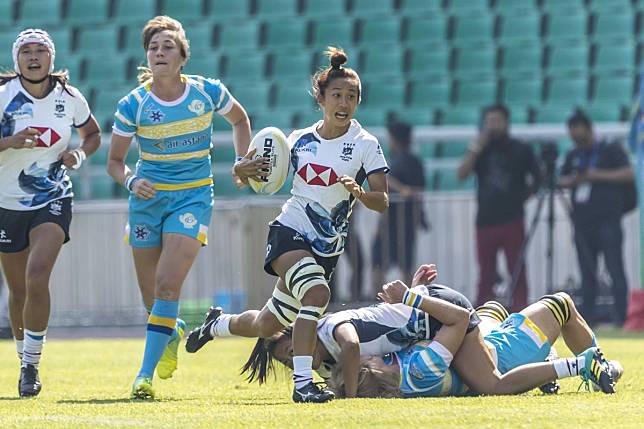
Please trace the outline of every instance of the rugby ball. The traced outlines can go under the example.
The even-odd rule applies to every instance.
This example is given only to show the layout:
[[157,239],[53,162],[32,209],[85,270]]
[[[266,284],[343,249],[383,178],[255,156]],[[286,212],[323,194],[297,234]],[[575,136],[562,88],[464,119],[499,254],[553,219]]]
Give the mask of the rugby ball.
[[265,157],[270,159],[270,164],[268,168],[260,181],[249,179],[250,187],[258,194],[267,195],[271,195],[279,191],[286,181],[288,174],[290,162],[290,151],[285,134],[279,129],[275,127],[268,127],[259,131],[253,138],[250,144],[249,151],[256,149],[253,159]]

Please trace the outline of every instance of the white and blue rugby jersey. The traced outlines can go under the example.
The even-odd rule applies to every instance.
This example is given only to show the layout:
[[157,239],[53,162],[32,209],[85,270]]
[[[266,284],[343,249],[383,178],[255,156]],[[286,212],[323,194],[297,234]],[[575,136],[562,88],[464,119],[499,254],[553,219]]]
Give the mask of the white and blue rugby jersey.
[[150,81],[139,86],[120,100],[115,115],[113,130],[115,134],[129,137],[136,136],[139,146],[139,159],[137,163],[136,174],[153,182],[158,190],[173,190],[184,189],[212,184],[212,174],[210,160],[213,114],[225,115],[232,108],[233,99],[227,89],[219,80],[209,79],[194,75],[182,75],[182,80],[185,84],[185,91],[179,99],[169,102],[160,99],[151,92]]
[[352,119],[349,129],[343,136],[330,140],[323,139],[316,131],[321,121],[307,128],[293,131],[288,138],[288,143],[291,149],[291,163],[294,173],[292,196],[283,206],[281,214],[275,220],[301,233],[314,252],[322,257],[332,257],[342,253],[348,230],[349,219],[355,199],[339,182],[339,178],[344,175],[352,177],[361,185],[370,174],[389,171],[387,164],[377,139],[361,127],[357,120]]
[[33,149],[18,149],[10,148],[0,152],[0,207],[12,210],[33,210],[43,207],[52,201],[72,196],[72,185],[65,166],[58,159],[59,154],[67,149],[72,133],[72,129],[85,125],[91,117],[88,105],[80,91],[70,85],[66,85],[66,90],[58,83],[44,98],[38,99],[30,95],[23,87],[18,77],[0,86],[0,106],[2,110],[2,118],[0,124],[0,137],[9,137],[29,127],[39,130],[40,134]]

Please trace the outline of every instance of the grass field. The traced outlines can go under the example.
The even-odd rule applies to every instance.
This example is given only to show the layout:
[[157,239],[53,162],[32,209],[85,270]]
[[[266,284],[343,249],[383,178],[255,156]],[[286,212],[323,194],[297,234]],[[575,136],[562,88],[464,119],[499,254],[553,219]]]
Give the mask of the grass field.
[[[292,403],[290,375],[283,373],[267,386],[248,385],[237,373],[253,343],[249,340],[228,339],[209,344],[203,351],[195,355],[180,354],[180,367],[173,379],[166,381],[155,379],[158,400],[148,402],[128,400],[129,388],[139,364],[143,346],[143,340],[50,340],[45,347],[41,366],[42,394],[34,399],[18,399],[17,394],[18,363],[13,342],[0,341],[0,429],[19,427],[39,428],[124,427],[165,428],[259,428],[263,427],[290,428],[363,428],[386,427],[410,428],[473,427],[514,428],[525,427],[548,428],[643,428],[644,422],[644,335],[604,331],[598,336],[606,357],[620,360],[626,370],[616,395],[608,396],[599,393],[577,392],[578,378],[562,381],[562,394],[544,397],[538,391],[511,397],[440,398],[419,399],[339,400],[323,405]],[[564,346],[557,347],[562,354]]]

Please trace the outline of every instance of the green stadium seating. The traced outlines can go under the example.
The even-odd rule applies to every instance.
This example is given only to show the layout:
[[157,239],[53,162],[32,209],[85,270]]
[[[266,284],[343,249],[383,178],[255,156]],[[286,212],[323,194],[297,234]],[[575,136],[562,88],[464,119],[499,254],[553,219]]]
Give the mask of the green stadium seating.
[[94,89],[95,94],[94,98],[94,102],[91,107],[93,113],[103,130],[109,131],[111,128],[115,111],[119,100],[130,92],[137,85],[133,83],[132,85],[123,84],[120,86],[99,86]]
[[523,73],[540,73],[543,61],[542,56],[542,50],[540,45],[512,45],[504,48],[501,54],[502,62],[500,69],[500,73],[505,77],[509,75],[519,75]]
[[541,19],[539,15],[528,15],[526,16],[505,16],[500,21],[500,26],[499,39],[504,43],[510,40],[520,40],[539,41],[540,35],[540,31]]
[[291,17],[297,15],[298,11],[298,0],[256,0],[257,7],[256,14],[259,18],[272,17]]
[[574,110],[574,103],[567,104],[554,104],[544,105],[536,109],[535,116],[535,123],[546,123],[561,124],[565,122]]
[[272,79],[285,79],[305,80],[310,77],[313,71],[313,57],[310,51],[302,51],[284,52],[278,51],[269,57],[269,63],[270,75]]
[[440,158],[439,150],[441,143],[432,141],[422,141],[417,144],[418,151],[417,151],[421,158],[425,160],[429,159],[433,159]]
[[223,23],[233,20],[239,20],[247,18],[250,14],[250,0],[207,0],[207,4],[206,8],[208,16],[217,21]]
[[20,3],[19,16],[15,25],[21,29],[28,28],[47,28],[59,25],[62,19],[62,0],[23,0]]
[[219,70],[220,57],[215,53],[211,51],[200,55],[192,55],[184,68],[183,73],[188,74],[193,74],[211,78],[217,78],[219,75]]
[[128,26],[124,28],[124,34],[123,38],[124,40],[123,47],[122,51],[136,58],[138,62],[146,62],[146,55],[145,51],[143,47],[142,34],[142,29],[138,26]]
[[449,192],[458,191],[472,191],[475,187],[475,180],[473,175],[463,181],[460,181],[457,176],[457,171],[456,167],[446,167],[435,170],[435,174],[434,189],[437,191]]
[[101,166],[105,166],[107,164],[109,148],[109,145],[101,144],[97,150],[93,155],[89,157],[89,161],[91,165]]
[[115,0],[113,21],[122,24],[137,24],[142,25],[152,18],[158,15],[156,8],[156,0],[138,0],[134,1],[130,0]]
[[0,28],[10,27],[12,25],[14,18],[14,3],[9,1],[0,2]]
[[362,102],[363,106],[370,107],[386,106],[390,109],[397,109],[402,108],[405,103],[406,83],[403,81],[387,80],[379,82],[375,81],[363,82],[363,88],[365,93]]
[[601,76],[596,79],[593,94],[593,102],[612,103],[616,105],[620,104],[625,105],[631,103],[635,93],[634,81],[632,75],[627,77],[605,76]]
[[547,73],[551,76],[563,76],[586,75],[588,70],[589,56],[588,48],[584,45],[579,47],[556,47],[549,49],[549,55]]
[[484,15],[483,16],[463,17],[455,17],[453,25],[454,29],[453,38],[454,42],[458,43],[467,42],[477,42],[491,40],[494,34],[494,20],[492,15]]
[[384,45],[380,46],[372,45],[362,51],[362,59],[359,69],[361,78],[368,79],[387,77],[400,78],[403,74],[404,55],[402,51],[393,47]]
[[457,50],[455,69],[454,71],[457,78],[494,75],[496,63],[496,49],[493,47],[483,48],[485,47],[475,47],[471,48],[462,48]]
[[63,56],[68,56],[72,51],[72,32],[71,28],[63,27],[56,28],[58,29],[47,30],[55,45],[56,51],[56,57]]
[[327,0],[323,1],[315,0],[305,0],[304,15],[316,19],[322,16],[337,16],[337,17],[345,15],[346,11],[346,0]]
[[572,14],[552,15],[546,16],[546,37],[549,43],[557,39],[585,39],[587,32],[587,15],[583,12],[579,12]]
[[489,2],[488,0],[449,0],[447,8],[447,12],[452,15],[462,16],[469,15],[477,15],[483,12],[488,12]]
[[110,0],[68,0],[66,9],[65,24],[73,26],[90,26],[96,24],[103,24],[109,21],[108,19]]
[[398,120],[406,122],[414,126],[431,126],[434,122],[434,116],[433,111],[425,106],[426,107],[392,109],[392,116]]
[[433,108],[443,108],[450,104],[450,82],[446,80],[429,82],[424,80],[411,83],[409,106],[416,108],[428,107]]
[[461,105],[465,104],[470,105],[486,105],[496,102],[497,96],[497,84],[495,80],[490,81],[461,81],[456,84],[456,98],[457,104]]
[[95,200],[119,199],[127,197],[127,192],[124,187],[118,184],[109,176],[104,174],[94,175],[90,178],[90,193],[89,198]]
[[190,44],[190,48],[191,52],[201,52],[208,53],[213,51],[213,24],[207,21],[191,24],[185,28],[186,34]]
[[236,156],[234,145],[230,144],[224,145],[215,145],[211,151],[211,157],[213,161],[213,164],[225,163],[229,163],[230,166],[235,162]]
[[77,44],[75,52],[85,54],[91,54],[96,53],[98,47],[100,47],[100,54],[104,56],[108,54],[111,55],[118,52],[120,33],[120,29],[117,25],[111,24],[100,26],[94,26],[85,28],[81,28],[77,38]]
[[494,7],[497,14],[503,17],[514,16],[518,17],[523,16],[527,16],[540,15],[539,11],[536,6],[534,1],[516,0],[496,0],[494,3]]
[[270,97],[270,85],[266,82],[262,80],[244,85],[234,86],[231,90],[232,95],[248,110],[254,110],[263,111],[269,107]]
[[386,16],[391,15],[394,11],[394,0],[353,0],[352,3],[351,13],[357,17],[363,17],[373,15],[379,15]]
[[392,16],[388,17],[376,18],[361,21],[360,41],[363,45],[378,44],[396,43],[400,41],[400,31],[401,27],[399,18],[396,16]]
[[437,148],[438,152],[437,153],[439,157],[444,158],[462,158],[465,154],[471,142],[467,141],[447,141],[445,142],[441,142]]
[[595,51],[593,69],[593,73],[604,73],[621,72],[625,74],[633,74],[635,67],[635,49],[634,45],[627,43],[616,45],[609,43],[605,43],[596,47]]
[[584,105],[584,109],[591,118],[592,122],[617,122],[623,119],[621,117],[620,107],[614,103],[610,102],[609,103],[603,102],[597,102]]
[[356,111],[355,115],[356,119],[360,122],[360,124],[366,127],[383,127],[387,125],[388,119],[388,113],[386,109],[382,107],[359,107]]
[[354,20],[345,17],[332,20],[327,19],[315,20],[312,23],[313,28],[312,33],[312,40],[311,44],[313,49],[317,51],[326,49],[327,46],[336,46],[346,49],[354,45]]
[[[323,118],[323,114],[318,105],[315,109],[308,109],[301,110],[295,113],[294,118],[294,128],[304,128],[310,126]],[[357,108],[360,109],[360,107]]]
[[546,99],[547,103],[563,104],[567,103],[571,105],[582,105],[587,101],[588,87],[588,83],[586,78],[552,78],[549,85],[548,95]]
[[424,78],[432,76],[447,77],[449,66],[449,60],[450,54],[448,50],[443,48],[430,49],[423,47],[409,50],[407,54],[409,67],[407,71],[407,76],[411,78]]
[[240,82],[244,81],[249,82],[258,82],[264,80],[265,72],[265,58],[264,54],[258,52],[252,55],[246,55],[239,53],[235,55],[223,56],[224,76],[228,79],[235,79],[235,82]]
[[83,181],[81,176],[80,176],[79,172],[73,170],[68,172],[72,183],[72,188],[75,200],[86,199],[86,195],[85,188],[83,185]]
[[589,10],[592,12],[600,14],[605,14],[617,12],[623,12],[632,8],[632,4],[631,0],[592,0],[588,6]]
[[[77,55],[66,54],[66,55],[57,56],[55,60],[55,67],[57,70],[64,69],[68,70],[69,74],[70,82],[74,85],[80,81],[81,81],[81,74],[83,58],[81,56]],[[10,67],[13,68],[13,63]]]
[[126,70],[129,66],[129,57],[120,55],[110,57],[110,66],[106,68],[105,59],[99,56],[87,58],[85,64],[85,68],[84,81],[90,82],[96,85],[118,85],[126,82]]
[[424,15],[431,15],[435,16],[438,14],[442,14],[443,10],[440,1],[414,0],[400,0],[401,4],[400,11],[406,14],[415,16]]
[[293,122],[294,112],[290,110],[282,109],[276,110],[252,112],[251,119],[252,130],[257,131],[265,127],[274,126],[280,128],[286,132],[292,128]]
[[447,22],[441,14],[436,16],[416,16],[407,18],[403,27],[404,37],[404,41],[412,48],[420,44],[434,43],[439,44],[444,44],[447,34]]
[[503,102],[507,104],[520,104],[537,106],[540,104],[542,97],[542,83],[541,79],[528,79],[524,80],[509,80],[504,83],[503,90]]
[[516,124],[525,124],[529,123],[530,117],[530,111],[529,107],[522,103],[518,103],[516,104],[506,104],[511,113],[511,123]]
[[623,13],[619,14],[601,14],[595,15],[593,23],[594,23],[593,39],[597,40],[617,39],[626,40],[630,40],[634,37],[635,22],[634,15],[630,13]]
[[274,106],[277,108],[288,108],[296,110],[301,109],[312,108],[314,104],[314,98],[309,94],[310,90],[310,85],[306,84],[296,85],[284,82],[280,85],[275,85],[275,91]]
[[468,105],[463,106],[453,106],[442,109],[441,121],[439,122],[443,125],[465,125],[472,126],[478,124],[480,116],[480,107]]
[[185,25],[186,23],[191,21],[195,22],[201,20],[203,16],[204,6],[203,0],[163,0],[161,4],[161,14],[169,16],[178,20],[183,23],[186,30],[190,29],[191,25]]
[[585,9],[584,0],[542,0],[542,9],[544,13],[556,12],[559,13],[568,13],[574,11],[581,11]]
[[269,48],[275,49],[290,48],[297,48],[304,47],[306,43],[307,31],[307,22],[303,20],[288,20],[278,19],[280,20],[266,21],[264,24],[264,36],[263,45]]
[[259,25],[254,21],[246,21],[248,22],[223,23],[218,26],[218,30],[217,45],[220,49],[229,50],[236,52],[240,50],[253,50],[258,47],[259,39]]

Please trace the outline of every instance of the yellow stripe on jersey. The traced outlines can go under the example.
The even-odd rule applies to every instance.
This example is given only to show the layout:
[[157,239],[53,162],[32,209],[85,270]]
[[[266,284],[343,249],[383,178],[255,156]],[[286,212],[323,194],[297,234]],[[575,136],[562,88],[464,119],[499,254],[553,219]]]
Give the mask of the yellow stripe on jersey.
[[141,151],[140,156],[141,159],[149,161],[178,161],[190,159],[201,158],[206,157],[210,154],[210,149],[204,149],[199,151],[170,154],[157,154],[146,152]]
[[200,116],[179,121],[172,122],[164,124],[145,126],[139,126],[137,130],[137,135],[150,139],[157,139],[166,138],[202,131],[209,128],[212,122],[212,111]]
[[208,243],[208,237],[207,235],[208,231],[208,227],[205,225],[200,224],[197,238],[203,245],[207,245]]
[[444,374],[442,381],[441,392],[440,390],[439,396],[444,397],[442,396],[447,396],[450,392],[452,386],[453,380],[452,374],[449,368],[447,368]]
[[174,329],[176,324],[176,318],[169,318],[153,315],[152,314],[149,316],[148,323],[150,324],[167,327],[171,329]]
[[526,333],[534,340],[536,344],[540,347],[549,340],[547,337],[536,324],[526,317],[523,322],[519,329]]
[[435,376],[440,377],[445,374],[443,373],[433,361],[431,356],[428,350],[423,350],[419,352],[419,354],[423,360],[423,361]]
[[176,184],[160,183],[154,183],[153,185],[156,190],[165,191],[172,191],[181,190],[199,187],[213,184],[212,178],[208,178],[190,182],[180,183]]

